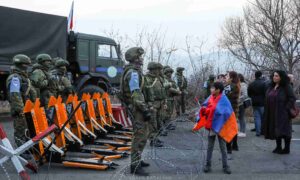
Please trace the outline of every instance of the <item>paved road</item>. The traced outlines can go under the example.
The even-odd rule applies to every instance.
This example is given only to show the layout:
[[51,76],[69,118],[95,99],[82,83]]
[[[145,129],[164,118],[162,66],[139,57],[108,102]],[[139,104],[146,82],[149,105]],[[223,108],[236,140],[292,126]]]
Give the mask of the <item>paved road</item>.
[[[294,125],[294,132],[290,155],[279,155],[271,153],[275,145],[274,141],[265,140],[261,137],[255,137],[253,133],[247,131],[247,137],[239,140],[240,151],[233,153],[233,160],[229,161],[233,174],[229,175],[223,174],[218,144],[216,144],[213,156],[213,172],[205,175],[202,171],[203,164],[206,156],[206,151],[207,143],[205,130],[195,134],[190,131],[193,125],[192,123],[187,121],[179,123],[176,119],[177,128],[175,131],[171,131],[167,137],[160,138],[166,143],[165,148],[153,149],[148,146],[148,144],[143,158],[152,165],[146,170],[151,173],[151,177],[145,178],[148,179],[223,179],[283,179],[300,179],[300,125]],[[39,174],[31,174],[32,179],[42,180],[51,179],[57,180],[61,179],[66,180],[70,179],[74,180],[105,179],[146,179],[133,176],[129,174],[129,158],[117,161],[119,165],[116,170],[102,171],[86,170],[82,169],[66,168],[54,163],[42,165],[39,170]],[[9,178],[4,171],[4,169],[12,180],[17,179],[10,164],[5,164],[4,168],[0,168],[0,180]],[[6,117],[0,116],[0,123],[3,124],[8,133],[10,138],[12,137],[12,127],[11,120]],[[248,129],[252,128],[254,124],[249,124]]]

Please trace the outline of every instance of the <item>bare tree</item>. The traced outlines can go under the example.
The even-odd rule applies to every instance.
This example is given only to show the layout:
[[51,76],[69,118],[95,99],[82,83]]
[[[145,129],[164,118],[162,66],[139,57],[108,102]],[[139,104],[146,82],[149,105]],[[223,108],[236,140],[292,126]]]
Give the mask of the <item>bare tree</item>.
[[299,11],[299,1],[295,0],[255,0],[254,2],[244,8],[244,17],[232,17],[227,19],[224,24],[222,30],[222,35],[220,39],[220,46],[230,51],[232,55],[242,62],[246,64],[250,65],[256,69],[269,70],[276,68],[285,70],[292,73],[294,69],[299,61],[300,53],[300,35],[299,30],[300,26]]

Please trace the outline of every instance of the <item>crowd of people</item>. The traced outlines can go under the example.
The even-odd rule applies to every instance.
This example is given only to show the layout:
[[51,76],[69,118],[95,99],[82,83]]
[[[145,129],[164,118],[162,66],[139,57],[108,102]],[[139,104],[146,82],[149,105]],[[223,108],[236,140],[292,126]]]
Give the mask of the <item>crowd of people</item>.
[[[250,131],[255,131],[257,137],[262,135],[267,139],[276,140],[276,147],[272,152],[279,154],[289,154],[292,132],[291,119],[295,116],[295,112],[290,111],[295,109],[295,97],[292,87],[292,76],[281,70],[276,70],[271,75],[269,80],[264,79],[260,71],[255,72],[255,80],[248,85],[245,80],[244,76],[234,71],[230,71],[225,74],[221,74],[216,77],[210,74],[208,81],[204,85],[206,95],[207,116],[213,114],[207,110],[216,108],[220,98],[224,102],[228,102],[231,109],[239,123],[239,132],[233,135],[230,140],[225,142],[223,138],[216,132],[212,128],[212,122],[205,127],[209,130],[207,156],[206,163],[204,167],[204,172],[211,172],[211,161],[215,138],[218,137],[222,158],[224,172],[230,175],[231,171],[227,161],[231,159],[232,151],[239,151],[238,138],[246,137],[246,127],[245,110],[252,105],[255,128]],[[157,62],[151,62],[147,64],[148,73],[144,74],[142,71],[144,50],[140,47],[134,47],[127,50],[125,54],[125,59],[128,63],[125,67],[121,78],[120,89],[120,98],[123,104],[132,116],[133,134],[131,153],[131,173],[146,176],[149,174],[142,168],[150,165],[146,162],[141,160],[142,153],[148,140],[153,148],[165,146],[163,142],[158,136],[167,136],[169,130],[175,130],[175,124],[172,124],[171,119],[174,109],[178,116],[185,113],[185,109],[187,90],[187,79],[183,76],[184,67],[177,67],[175,75],[173,75],[174,71],[170,66],[164,66]],[[27,99],[34,101],[38,96],[41,101],[41,106],[47,107],[50,96],[61,96],[65,100],[69,94],[74,93],[73,86],[67,75],[67,71],[68,61],[61,58],[52,58],[47,54],[41,54],[36,57],[36,62],[30,71],[31,59],[22,53],[13,57],[13,65],[9,76],[6,83],[11,107],[11,114],[14,119],[14,135],[16,145],[21,146],[27,139],[28,135],[26,131],[27,127],[23,111],[24,106]],[[284,149],[282,146],[282,139],[285,143]]]
[[[296,117],[299,113],[295,104],[296,98],[292,86],[293,76],[281,70],[276,70],[271,73],[269,80],[263,78],[261,71],[255,72],[255,79],[248,86],[243,75],[233,71],[228,72],[224,75],[218,75],[216,80],[215,75],[210,75],[208,80],[204,85],[206,96],[208,99],[201,109],[199,114],[205,117],[208,122],[211,111],[215,111],[219,98],[223,95],[225,95],[229,101],[232,109],[239,124],[239,131],[236,136],[233,137],[231,141],[226,143],[227,150],[226,153],[224,147],[225,141],[218,135],[223,164],[223,169],[225,173],[230,174],[231,171],[226,161],[232,159],[231,155],[233,151],[238,151],[238,137],[242,138],[246,137],[246,129],[245,110],[252,105],[255,128],[250,130],[255,132],[257,137],[263,135],[265,139],[276,140],[276,146],[272,153],[281,154],[289,154],[292,134],[292,123],[291,119]],[[211,162],[212,150],[215,138],[211,136],[212,127],[205,126],[209,133],[208,140],[207,159],[203,170],[207,173],[211,171]],[[285,147],[282,146],[282,141],[284,141]]]
[[31,100],[33,103],[39,97],[41,104],[46,110],[50,97],[52,96],[56,97],[60,95],[65,101],[69,93],[74,93],[73,87],[66,73],[69,62],[61,58],[51,58],[51,56],[47,54],[41,54],[37,55],[36,59],[36,63],[32,65],[31,59],[26,55],[22,54],[18,54],[13,57],[13,63],[9,77],[7,78],[6,85],[8,93],[8,98],[11,108],[11,115],[14,119],[14,137],[15,143],[18,147],[28,140],[29,136],[27,129],[27,125],[25,117],[23,111],[26,100]]

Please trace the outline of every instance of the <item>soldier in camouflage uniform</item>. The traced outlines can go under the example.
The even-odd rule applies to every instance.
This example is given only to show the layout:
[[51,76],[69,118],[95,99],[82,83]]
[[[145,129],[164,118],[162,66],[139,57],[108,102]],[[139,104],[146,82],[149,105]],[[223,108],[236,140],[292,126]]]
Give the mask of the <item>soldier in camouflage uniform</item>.
[[175,99],[174,98],[181,95],[181,92],[177,86],[175,81],[173,80],[172,79],[172,75],[174,71],[172,68],[168,67],[167,66],[164,70],[164,75],[170,85],[168,89],[167,87],[167,105],[166,116],[167,114],[165,121],[166,129],[170,130],[174,130],[175,129],[175,125],[172,125],[171,122],[171,117],[173,113],[174,107],[174,103]]
[[134,173],[138,175],[146,176],[149,174],[144,171],[143,167],[149,166],[149,164],[141,160],[141,156],[148,139],[149,133],[149,125],[148,121],[151,120],[151,114],[149,106],[145,103],[145,98],[142,92],[143,87],[144,79],[142,72],[143,59],[142,56],[144,52],[143,48],[138,47],[134,47],[127,50],[125,54],[125,59],[130,63],[124,67],[124,71],[121,78],[121,88],[122,101],[129,111],[133,116],[132,122],[133,126],[133,135],[131,151],[131,173]]
[[30,59],[27,55],[19,54],[13,57],[13,64],[14,64],[11,68],[11,72],[9,76],[6,81],[6,86],[8,91],[8,95],[11,108],[11,115],[14,120],[14,139],[17,146],[21,146],[26,140],[27,142],[26,136],[28,136],[27,132],[27,125],[23,110],[26,100],[30,99],[31,101],[35,101],[36,93],[35,89],[31,86],[31,82],[29,79],[27,72],[28,67],[31,63]]
[[176,100],[176,112],[179,117],[180,113],[180,112],[184,114],[185,114],[185,107],[186,99],[185,95],[188,93],[186,93],[187,85],[187,79],[184,77],[183,72],[185,69],[183,67],[179,67],[175,70],[177,71],[175,75],[175,81],[177,85],[182,93],[181,96],[177,97]]
[[161,147],[163,146],[163,142],[159,140],[157,136],[158,136],[159,132],[163,125],[163,119],[162,117],[163,109],[166,108],[165,94],[164,92],[165,90],[163,84],[164,86],[161,76],[160,78],[160,73],[163,67],[160,63],[152,62],[150,62],[147,67],[149,71],[145,76],[144,92],[145,98],[146,101],[149,106],[149,107],[153,107],[152,114],[152,118],[149,125],[150,125],[149,131],[150,131],[149,137],[150,139],[150,146]]
[[33,65],[33,69],[32,73],[30,77],[31,80],[33,85],[37,91],[41,101],[41,106],[44,106],[46,109],[48,106],[48,104],[50,96],[53,95],[50,90],[49,87],[50,74],[49,71],[52,66],[52,58],[47,54],[39,54],[36,58],[37,63]]
[[61,96],[63,100],[63,102],[65,102],[69,94],[75,93],[74,92],[74,90],[70,80],[69,79],[66,74],[67,72],[67,66],[69,66],[69,62],[61,58],[56,58],[56,60],[54,64],[54,70],[53,68],[50,72],[50,79],[49,85],[51,93],[52,94],[56,97]]

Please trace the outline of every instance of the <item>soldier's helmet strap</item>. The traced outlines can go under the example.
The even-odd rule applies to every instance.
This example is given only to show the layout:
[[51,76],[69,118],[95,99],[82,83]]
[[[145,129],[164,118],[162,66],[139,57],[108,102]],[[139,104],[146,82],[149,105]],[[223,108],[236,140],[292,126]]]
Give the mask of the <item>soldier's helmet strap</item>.
[[31,84],[29,77],[27,80],[28,86],[28,87],[25,93],[25,96],[29,96],[28,95],[32,87]]

